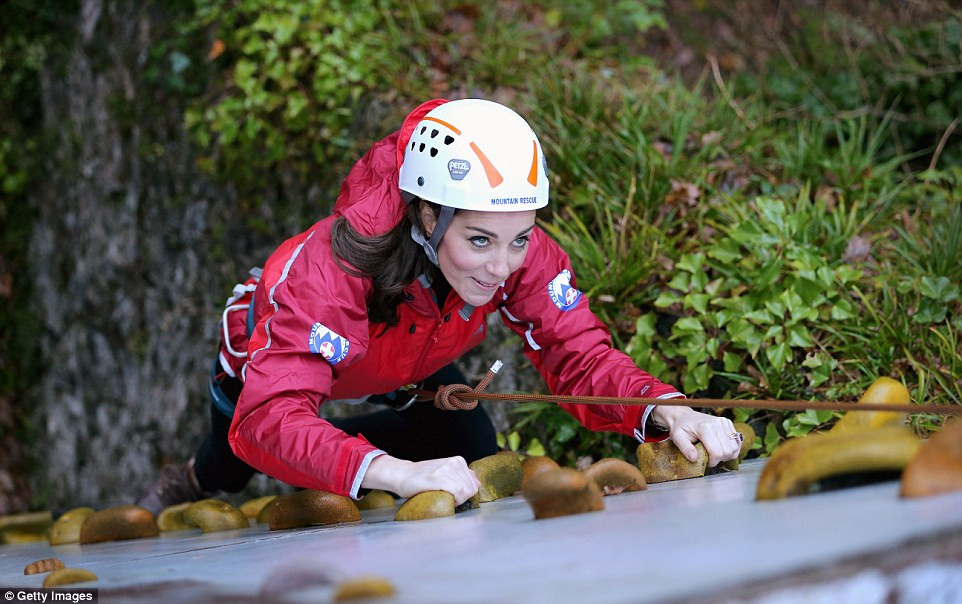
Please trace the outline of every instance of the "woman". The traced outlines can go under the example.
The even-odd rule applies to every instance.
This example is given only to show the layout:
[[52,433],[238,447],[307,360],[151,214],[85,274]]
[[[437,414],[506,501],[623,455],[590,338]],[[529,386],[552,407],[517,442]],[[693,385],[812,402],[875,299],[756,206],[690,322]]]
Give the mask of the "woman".
[[[489,101],[468,99],[426,102],[409,115],[399,131],[379,142],[358,162],[344,182],[332,215],[285,243],[270,257],[262,272],[237,289],[225,312],[225,338],[212,390],[224,416],[214,413],[214,430],[197,455],[195,466],[155,485],[143,504],[166,505],[213,489],[240,490],[255,468],[292,485],[357,497],[365,489],[384,489],[406,497],[425,490],[449,490],[460,505],[480,486],[467,463],[496,451],[494,430],[484,411],[440,411],[422,402],[353,419],[329,422],[317,416],[323,401],[393,394],[401,387],[428,379],[427,387],[464,380],[451,363],[484,339],[487,315],[498,311],[507,326],[522,337],[525,352],[555,394],[669,398],[684,396],[633,365],[627,356],[611,347],[609,334],[576,286],[569,258],[535,223],[536,210],[548,204],[548,175],[539,140],[523,118],[507,107]],[[694,442],[702,441],[713,465],[737,456],[739,445],[731,421],[675,406],[566,405],[562,406],[588,428],[631,434],[640,440],[659,440],[665,430],[685,455],[695,460]]]

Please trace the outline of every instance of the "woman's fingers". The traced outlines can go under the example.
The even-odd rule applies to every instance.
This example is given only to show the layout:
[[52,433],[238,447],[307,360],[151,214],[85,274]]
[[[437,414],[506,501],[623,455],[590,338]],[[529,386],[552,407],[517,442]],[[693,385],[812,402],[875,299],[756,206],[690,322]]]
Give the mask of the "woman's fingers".
[[480,487],[480,481],[462,457],[452,457],[413,463],[408,475],[402,483],[402,489],[406,492],[398,494],[405,496],[410,496],[419,492],[430,490],[443,490],[449,492],[454,496],[456,505],[459,505],[476,493]]
[[691,410],[691,412],[680,415],[671,428],[671,438],[682,453],[688,460],[694,462],[697,458],[697,452],[694,446],[694,442],[701,442],[709,457],[709,467],[715,467],[720,463],[737,457],[740,450],[741,441],[733,424],[728,418],[716,417]]
[[709,467],[715,467],[720,463],[737,457],[741,442],[732,422],[728,418],[709,417],[710,421],[706,421],[700,427],[700,438],[709,456]]

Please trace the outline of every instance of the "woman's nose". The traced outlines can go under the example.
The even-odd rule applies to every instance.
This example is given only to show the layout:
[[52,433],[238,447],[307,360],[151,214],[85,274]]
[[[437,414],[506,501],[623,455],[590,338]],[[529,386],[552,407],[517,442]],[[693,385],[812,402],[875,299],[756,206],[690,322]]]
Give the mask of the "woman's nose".
[[507,250],[496,250],[489,259],[485,269],[493,276],[497,277],[502,280],[508,277],[510,270],[508,262],[508,254]]

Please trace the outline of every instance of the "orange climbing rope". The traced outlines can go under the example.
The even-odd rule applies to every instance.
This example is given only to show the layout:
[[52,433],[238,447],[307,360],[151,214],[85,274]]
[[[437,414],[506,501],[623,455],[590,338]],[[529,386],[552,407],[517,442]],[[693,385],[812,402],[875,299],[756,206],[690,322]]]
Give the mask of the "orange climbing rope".
[[526,402],[543,402],[606,405],[642,405],[683,406],[699,408],[743,408],[785,410],[880,411],[915,413],[929,413],[941,415],[962,415],[962,406],[923,404],[892,404],[871,402],[849,403],[822,401],[784,400],[741,400],[698,398],[657,399],[653,398],[551,395],[516,393],[483,393],[484,389],[489,385],[503,364],[497,360],[475,388],[462,384],[454,384],[440,387],[437,391],[411,390],[412,394],[426,400],[433,399],[437,408],[444,410],[470,410],[475,408],[479,400]]

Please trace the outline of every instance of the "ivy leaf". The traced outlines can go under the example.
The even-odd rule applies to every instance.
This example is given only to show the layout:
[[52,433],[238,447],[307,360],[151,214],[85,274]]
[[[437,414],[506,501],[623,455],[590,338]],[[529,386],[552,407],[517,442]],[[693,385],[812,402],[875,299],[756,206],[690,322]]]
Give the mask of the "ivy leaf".
[[733,343],[749,351],[753,358],[760,348],[762,341],[761,333],[749,322],[744,319],[736,319],[727,327],[727,331]]
[[676,268],[682,270],[686,271],[692,274],[702,272],[702,267],[704,260],[704,254],[685,254],[676,264]]
[[821,284],[811,279],[800,278],[796,280],[792,287],[794,292],[798,295],[803,304],[807,306],[811,306],[815,300],[824,290]]
[[793,347],[800,348],[809,348],[814,347],[815,343],[808,328],[801,324],[797,324],[789,327],[787,338],[788,344]]
[[737,260],[741,259],[743,255],[737,242],[732,239],[725,239],[713,246],[708,250],[707,255],[711,258],[715,259],[725,265],[734,264]]
[[764,303],[766,308],[776,320],[784,319],[787,308],[780,300],[774,299],[776,300],[769,300]]
[[532,438],[529,443],[526,449],[525,453],[529,456],[544,456],[546,452],[544,447],[540,440],[536,438]]
[[686,292],[689,290],[691,279],[691,274],[684,272],[676,272],[673,278],[667,285],[672,288],[679,291]]
[[723,364],[725,372],[733,373],[741,369],[743,365],[743,358],[739,355],[732,354],[731,352],[726,351],[723,355]]
[[686,392],[695,392],[701,390],[707,389],[710,378],[713,372],[708,364],[703,363],[686,373],[683,379],[683,386]]
[[707,311],[707,307],[710,297],[708,294],[699,293],[701,294],[688,294],[684,299],[685,306],[701,314],[705,313]]
[[782,440],[781,436],[778,432],[775,422],[769,422],[766,427],[766,431],[764,439],[764,445],[767,452],[770,455]]
[[854,318],[856,315],[853,305],[846,299],[840,299],[833,304],[830,313],[831,318],[836,321],[845,321]]
[[703,332],[704,328],[699,320],[693,317],[683,317],[674,324],[672,328],[673,333],[680,333]]
[[774,258],[763,266],[755,280],[756,287],[762,288],[766,288],[774,284],[782,274],[784,262],[778,258]]
[[672,306],[673,304],[680,303],[683,299],[673,292],[665,291],[660,294],[654,302],[654,306],[658,308],[666,308]]
[[781,370],[787,363],[791,356],[791,349],[787,342],[784,341],[773,346],[766,347],[766,356],[773,367],[777,370]]
[[640,337],[649,339],[654,337],[656,333],[656,325],[657,317],[652,313],[648,313],[641,316],[636,320],[635,327],[635,334]]
[[744,314],[743,317],[748,320],[761,324],[771,324],[773,321],[773,316],[766,310],[761,309],[753,311]]

